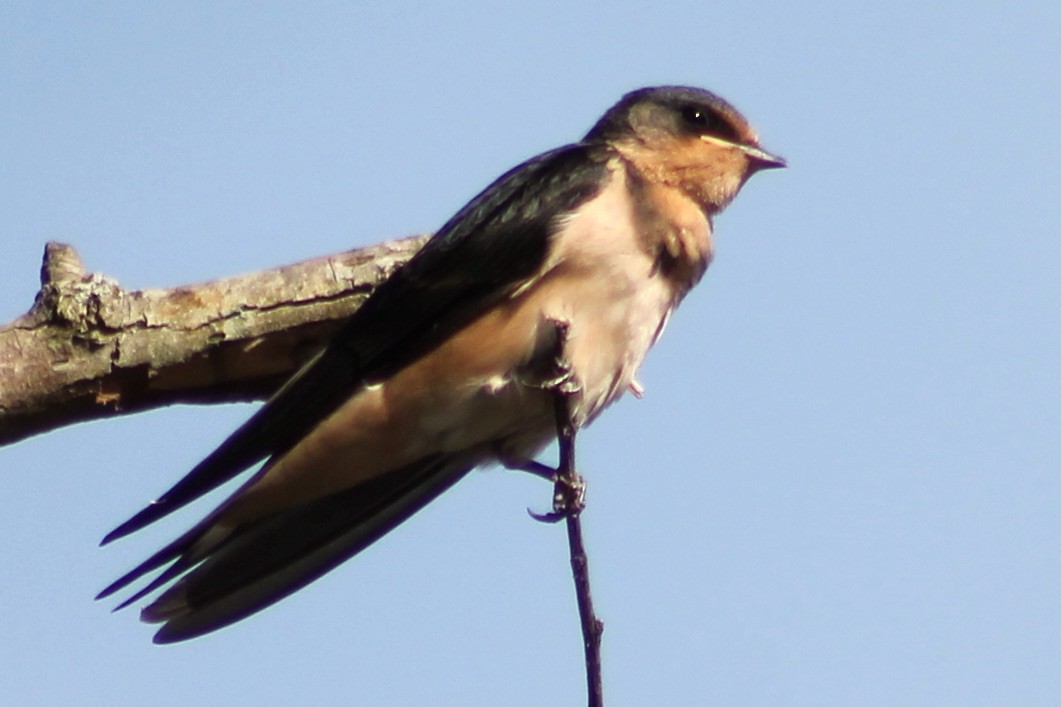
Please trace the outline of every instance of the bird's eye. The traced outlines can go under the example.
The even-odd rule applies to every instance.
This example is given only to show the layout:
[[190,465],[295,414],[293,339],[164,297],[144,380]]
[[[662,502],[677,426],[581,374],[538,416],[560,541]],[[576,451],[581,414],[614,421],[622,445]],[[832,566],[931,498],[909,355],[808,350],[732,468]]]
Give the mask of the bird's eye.
[[691,125],[698,127],[708,127],[710,122],[709,116],[702,109],[694,108],[686,108],[683,112],[683,118]]
[[735,132],[731,125],[716,112],[700,107],[689,106],[682,111],[682,119],[695,133],[713,135],[729,139],[735,138]]

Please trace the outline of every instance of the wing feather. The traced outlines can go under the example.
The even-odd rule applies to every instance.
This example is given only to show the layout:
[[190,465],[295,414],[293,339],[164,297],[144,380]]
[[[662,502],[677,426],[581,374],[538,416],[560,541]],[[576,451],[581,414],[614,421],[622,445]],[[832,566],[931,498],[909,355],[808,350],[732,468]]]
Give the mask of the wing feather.
[[534,275],[544,263],[554,221],[598,193],[605,179],[608,154],[602,146],[575,144],[542,154],[505,173],[451,218],[412,259],[381,284],[336,334],[327,348],[289,381],[270,400],[171,489],[104,537],[101,545],[130,534],[188,504],[265,459],[284,453],[366,382],[386,377],[412,362]]

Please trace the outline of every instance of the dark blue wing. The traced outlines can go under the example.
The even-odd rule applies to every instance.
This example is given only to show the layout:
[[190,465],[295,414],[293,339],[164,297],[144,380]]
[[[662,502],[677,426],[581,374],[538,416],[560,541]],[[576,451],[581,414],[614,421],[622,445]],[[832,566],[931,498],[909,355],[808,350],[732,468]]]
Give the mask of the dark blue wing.
[[600,146],[576,144],[542,154],[504,174],[451,218],[425,246],[390,278],[380,285],[337,333],[324,352],[291,379],[263,407],[164,495],[103,538],[103,544],[138,530],[216,488],[262,460],[286,452],[366,381],[386,377],[417,359],[534,274],[543,266],[554,222],[599,192],[605,179],[608,150]]

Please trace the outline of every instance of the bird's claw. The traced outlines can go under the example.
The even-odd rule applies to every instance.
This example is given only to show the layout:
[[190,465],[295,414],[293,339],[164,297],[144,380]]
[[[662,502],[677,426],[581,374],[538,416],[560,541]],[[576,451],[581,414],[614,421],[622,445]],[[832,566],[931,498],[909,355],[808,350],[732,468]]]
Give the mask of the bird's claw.
[[565,519],[565,515],[553,511],[545,513],[537,513],[528,507],[527,510],[528,515],[533,519],[539,522],[550,524],[555,524]]
[[558,476],[555,481],[553,501],[553,509],[549,512],[540,514],[528,508],[528,514],[535,520],[545,523],[555,523],[580,514],[585,507],[586,485],[581,476],[576,475],[573,480],[563,476]]
[[571,363],[566,357],[556,356],[552,359],[549,372],[536,382],[536,386],[543,390],[558,393],[569,396],[578,393],[581,389],[577,379],[573,372]]
[[556,337],[556,349],[553,355],[549,374],[544,377],[540,383],[542,389],[570,396],[580,391],[581,387],[574,373],[571,361],[566,357],[564,353],[570,327],[570,323],[565,320],[550,318],[549,321],[554,328]]

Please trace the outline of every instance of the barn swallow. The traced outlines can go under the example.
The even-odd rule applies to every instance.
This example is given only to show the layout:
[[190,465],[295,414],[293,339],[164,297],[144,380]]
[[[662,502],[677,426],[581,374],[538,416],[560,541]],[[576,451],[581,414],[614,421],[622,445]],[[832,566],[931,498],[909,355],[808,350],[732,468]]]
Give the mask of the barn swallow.
[[396,527],[476,467],[496,462],[514,468],[527,467],[556,434],[553,400],[547,381],[555,373],[556,321],[565,324],[565,360],[578,386],[568,403],[575,426],[585,425],[629,390],[638,390],[635,374],[675,307],[701,278],[712,257],[712,221],[756,171],[786,166],[784,160],[763,150],[750,124],[732,105],[704,89],[670,86],[633,90],[607,111],[581,141],[538,155],[502,175],[446,222],[418,253],[373,292],[316,358],[301,369],[262,407],[176,485],[104,538],[103,545],[162,518],[262,462],[260,469],[199,523],[103,590],[97,598],[109,596],[152,571],[169,565],[118,609],[166,587],[140,614],[143,621],[161,624],[155,643],[177,642],[219,629],[261,610],[309,584]]

